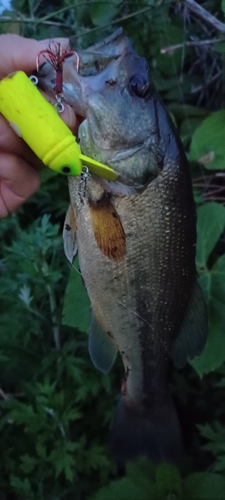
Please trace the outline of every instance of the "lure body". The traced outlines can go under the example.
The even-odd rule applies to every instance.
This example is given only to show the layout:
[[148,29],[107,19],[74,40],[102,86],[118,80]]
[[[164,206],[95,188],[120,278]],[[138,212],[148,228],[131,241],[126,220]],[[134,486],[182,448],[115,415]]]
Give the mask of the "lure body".
[[83,163],[92,171],[98,175],[103,175],[109,179],[115,179],[117,176],[113,170],[93,159],[82,155],[80,148],[72,132],[60,118],[55,108],[49,103],[46,100],[39,91],[32,83],[25,73],[21,72],[15,72],[0,81],[0,111],[5,117],[18,135],[21,136],[34,152],[42,161],[45,165],[59,173],[75,176],[81,175]]

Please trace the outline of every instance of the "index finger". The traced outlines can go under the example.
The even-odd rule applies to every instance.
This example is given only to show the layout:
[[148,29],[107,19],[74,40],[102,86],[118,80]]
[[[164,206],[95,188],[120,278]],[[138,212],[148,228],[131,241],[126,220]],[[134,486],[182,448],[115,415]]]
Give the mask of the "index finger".
[[[32,39],[22,37],[18,35],[12,34],[4,34],[0,36],[0,79],[15,71],[21,70],[28,74],[32,72],[36,67],[36,58],[39,52],[48,48],[50,40],[43,40],[39,41]],[[68,47],[69,43],[69,40],[65,38],[58,38],[53,40],[61,43],[63,47]]]

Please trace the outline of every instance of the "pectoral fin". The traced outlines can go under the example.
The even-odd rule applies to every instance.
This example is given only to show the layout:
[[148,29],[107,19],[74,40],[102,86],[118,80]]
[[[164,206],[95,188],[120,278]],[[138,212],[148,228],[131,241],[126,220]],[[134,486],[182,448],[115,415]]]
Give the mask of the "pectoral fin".
[[70,263],[72,264],[73,259],[77,252],[76,223],[76,221],[74,213],[72,208],[71,205],[70,205],[67,211],[63,231],[63,236],[64,248],[65,254]]
[[188,360],[196,356],[200,355],[205,345],[208,333],[208,325],[207,310],[202,291],[197,282],[196,283],[188,311],[179,334],[172,346],[171,352],[171,356],[175,365],[179,368],[184,367]]
[[103,197],[102,199],[94,203],[90,201],[90,212],[92,227],[94,234],[96,242],[101,252],[105,255],[110,259],[115,260],[120,260],[124,257],[126,250],[126,239],[122,224],[117,214],[108,197]]
[[96,368],[104,373],[108,373],[113,365],[117,355],[117,349],[112,337],[112,333],[104,331],[97,321],[92,312],[89,331],[89,353],[92,361]]

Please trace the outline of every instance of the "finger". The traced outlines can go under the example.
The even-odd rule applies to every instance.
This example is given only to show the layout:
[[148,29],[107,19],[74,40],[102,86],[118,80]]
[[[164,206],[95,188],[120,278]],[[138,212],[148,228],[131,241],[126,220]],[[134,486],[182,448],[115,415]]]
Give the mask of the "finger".
[[10,213],[14,211],[30,196],[39,188],[40,182],[39,176],[36,170],[24,160],[13,155],[7,154],[1,154],[0,157],[0,217],[5,217]]
[[[27,38],[24,38],[18,35],[10,34],[4,34],[0,36],[0,78],[2,78],[10,73],[15,71],[22,70],[28,74],[36,68],[36,58],[40,51],[47,49],[51,40],[43,40],[39,41]],[[69,47],[69,40],[66,38],[57,38],[53,40],[63,45],[61,47]]]
[[44,167],[42,163],[37,157],[29,147],[24,141],[23,139],[19,137],[11,127],[4,117],[0,113],[0,152],[2,152],[18,156],[26,160],[26,162],[31,164],[32,166],[38,170]]

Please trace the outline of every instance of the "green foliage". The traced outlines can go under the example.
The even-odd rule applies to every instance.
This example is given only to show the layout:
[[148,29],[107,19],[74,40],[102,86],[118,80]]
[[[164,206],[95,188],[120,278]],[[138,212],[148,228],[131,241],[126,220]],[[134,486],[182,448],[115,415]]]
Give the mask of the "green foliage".
[[201,376],[220,367],[225,360],[225,339],[224,335],[225,323],[225,313],[222,305],[225,294],[225,256],[223,255],[213,262],[210,262],[210,257],[225,227],[225,207],[215,202],[205,204],[198,209],[198,221],[197,225],[198,235],[197,251],[196,256],[199,279],[207,301],[209,318],[209,334],[206,346],[201,356],[194,360],[192,364],[199,374]]
[[[96,1],[66,0],[62,1],[12,0],[13,11],[5,11],[0,21],[0,34],[6,31],[40,39],[68,35],[75,50],[95,42],[112,32],[112,27],[122,25],[137,49],[148,60],[152,79],[168,109],[182,139],[192,164],[194,191],[198,205],[197,269],[209,312],[209,338],[203,354],[184,370],[173,374],[172,387],[183,425],[188,459],[181,474],[175,466],[163,463],[156,467],[145,459],[127,465],[126,472],[118,470],[110,455],[108,447],[108,433],[121,382],[119,363],[110,376],[103,376],[93,368],[87,352],[87,332],[89,317],[89,302],[80,277],[77,261],[70,267],[63,254],[61,230],[68,203],[67,179],[56,176],[47,169],[42,172],[42,188],[18,213],[0,223],[1,248],[0,253],[0,333],[0,447],[1,453],[0,500],[84,500],[150,500],[224,500],[225,482],[225,431],[224,427],[225,347],[225,298],[224,189],[225,148],[224,139],[224,38],[217,32],[215,44],[197,44],[214,37],[215,30],[206,22],[183,8],[183,3],[170,0]],[[225,8],[223,0],[209,0],[200,4],[224,23]]]
[[105,2],[100,2],[97,0],[93,0],[90,4],[90,14],[91,20],[95,26],[100,26],[110,22],[119,12],[119,5],[121,2],[121,0],[115,0],[111,1],[109,0],[105,0]]
[[221,8],[224,14],[225,14],[225,1],[223,0],[221,0]]
[[136,463],[128,464],[127,469],[127,474],[124,478],[112,481],[109,485],[103,488],[95,495],[88,500],[115,500],[113,499],[122,500],[148,500],[149,498],[153,498],[157,499],[157,486],[153,483],[154,472],[153,474],[154,469],[149,461],[143,458],[136,461]]
[[224,146],[225,124],[225,111],[223,110],[211,114],[209,117],[205,119],[202,123],[195,131],[192,139],[189,156],[190,160],[201,160],[203,157],[203,162],[206,168],[213,170],[224,170],[225,153]]
[[225,208],[224,206],[214,202],[204,204],[198,209],[197,216],[197,231],[198,235],[196,253],[196,260],[199,272],[205,269],[210,255],[214,248],[224,229],[225,225]]
[[179,471],[176,467],[170,464],[162,462],[156,469],[156,485],[157,491],[159,498],[172,498],[174,495],[177,500],[181,499],[182,489],[182,483]]
[[186,480],[184,484],[184,499],[188,498],[189,500],[193,500],[197,499],[202,500],[210,500],[214,499],[223,500],[225,499],[225,478],[217,474],[207,473],[196,473],[189,476]]
[[64,303],[62,323],[69,326],[77,328],[81,331],[86,332],[88,328],[90,313],[90,302],[86,291],[83,285],[82,280],[79,269],[78,259],[73,260],[73,265],[71,269],[68,283],[65,294]]
[[[78,499],[106,481],[113,470],[107,448],[107,432],[112,412],[110,404],[104,410],[104,401],[112,391],[111,383],[109,379],[100,375],[92,366],[87,354],[86,335],[61,324],[62,300],[69,269],[63,256],[61,239],[58,225],[51,224],[49,217],[44,216],[23,230],[19,227],[17,215],[8,220],[2,221],[1,228],[3,245],[2,249],[0,293],[2,312],[0,319],[0,349],[1,385],[5,388],[1,392],[0,409],[1,417],[0,422],[1,448],[5,452],[0,474],[0,491],[7,491],[15,493],[18,499],[52,499],[63,493],[63,498],[69,498],[71,489],[77,492]],[[95,411],[95,421],[90,425],[93,405],[97,397],[100,401]],[[84,468],[89,478],[89,482],[81,478]],[[5,243],[12,236],[11,245]],[[96,435],[96,425],[100,430]],[[88,437],[87,426],[91,432]]]
[[185,479],[182,478],[179,471],[176,467],[164,462],[155,468],[145,459],[139,459],[135,463],[127,465],[127,474],[125,478],[114,481],[106,487],[102,488],[96,495],[90,497],[89,500],[147,500],[151,499],[158,500],[225,500],[225,477],[215,473],[195,473],[190,475]]

